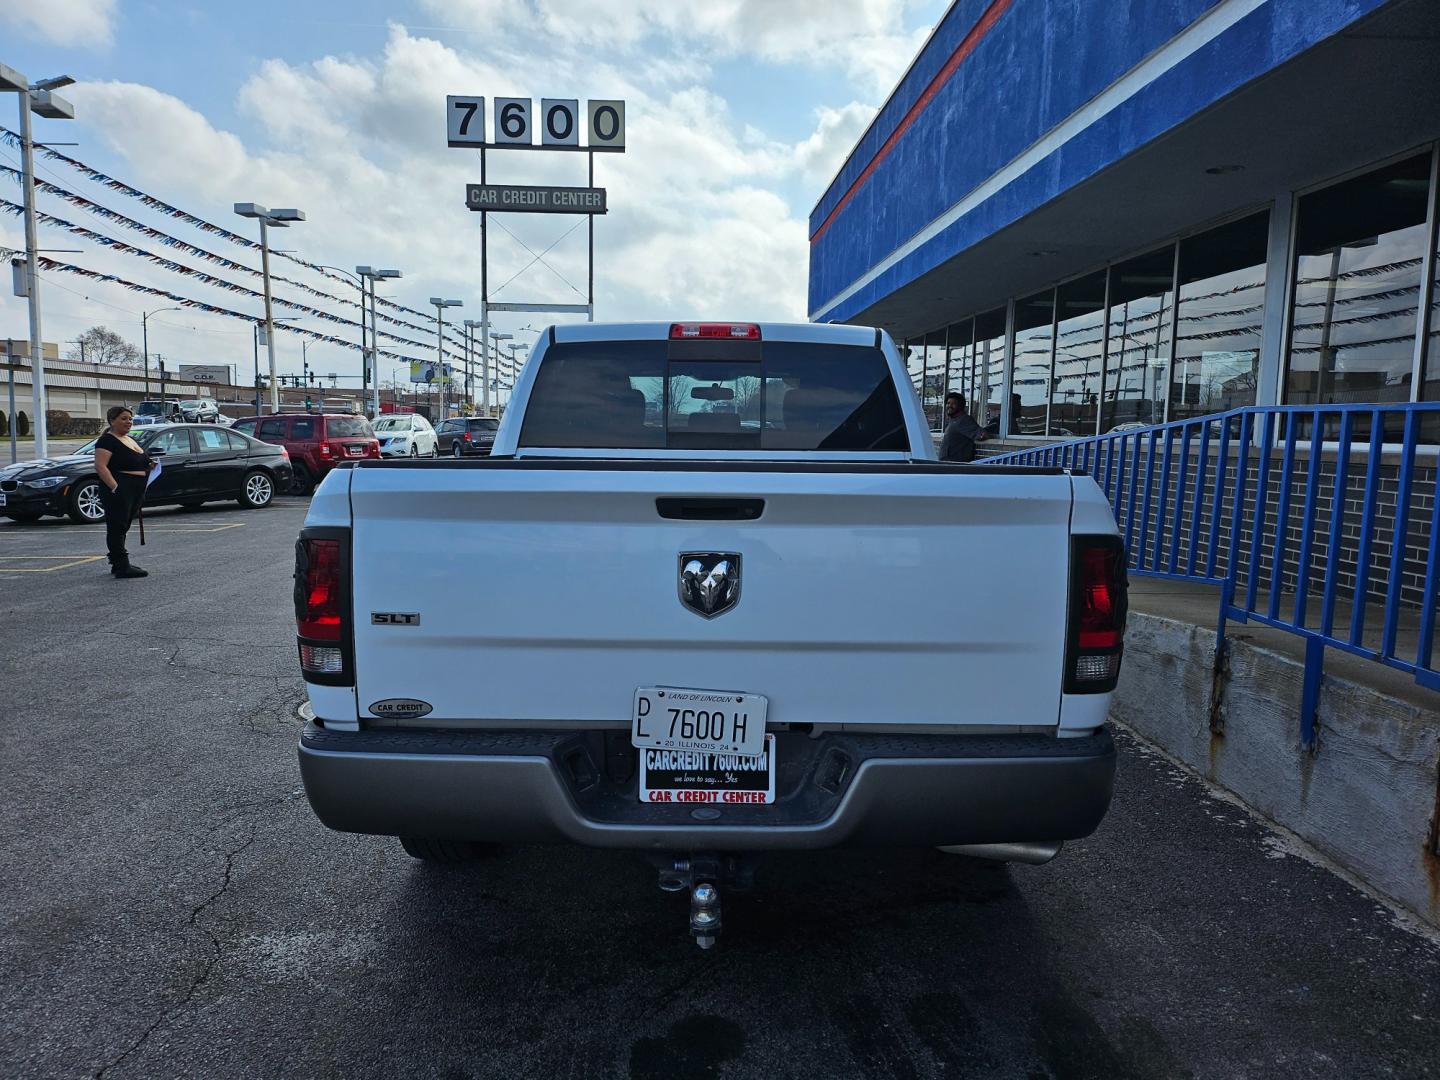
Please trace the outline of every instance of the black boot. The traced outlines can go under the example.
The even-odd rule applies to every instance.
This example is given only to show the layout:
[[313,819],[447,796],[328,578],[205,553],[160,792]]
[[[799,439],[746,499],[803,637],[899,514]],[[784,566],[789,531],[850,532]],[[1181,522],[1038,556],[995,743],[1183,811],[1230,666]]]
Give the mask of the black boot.
[[148,572],[130,563],[127,556],[123,556],[117,559],[112,558],[112,575],[117,578],[142,578],[148,576]]

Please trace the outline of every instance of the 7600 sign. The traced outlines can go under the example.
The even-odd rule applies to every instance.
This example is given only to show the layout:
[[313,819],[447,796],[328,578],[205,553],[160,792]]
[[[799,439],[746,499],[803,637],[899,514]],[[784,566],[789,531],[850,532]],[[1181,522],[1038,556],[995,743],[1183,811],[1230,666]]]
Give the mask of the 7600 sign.
[[[585,122],[588,141],[580,145],[581,116],[579,99],[542,99],[538,116],[534,111],[532,98],[493,98],[493,131],[487,139],[487,114],[485,97],[447,96],[447,140],[450,147],[484,147],[577,150],[604,152],[623,152],[625,145],[625,103],[621,100],[591,100],[586,103]],[[537,126],[540,132],[540,143],[533,140]]]

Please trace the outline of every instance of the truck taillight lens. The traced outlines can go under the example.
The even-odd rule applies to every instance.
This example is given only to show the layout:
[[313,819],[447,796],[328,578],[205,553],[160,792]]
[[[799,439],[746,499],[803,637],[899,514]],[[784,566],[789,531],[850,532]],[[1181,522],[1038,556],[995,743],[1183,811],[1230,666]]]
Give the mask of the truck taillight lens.
[[1100,693],[1113,691],[1119,676],[1128,604],[1128,581],[1124,548],[1120,540],[1111,536],[1079,536],[1072,539],[1071,579],[1065,688],[1066,693]]
[[300,541],[305,550],[304,582],[297,582],[304,591],[303,610],[297,605],[297,630],[300,637],[314,639],[339,641],[342,628],[342,588],[339,540],[311,539]]
[[710,323],[673,323],[670,329],[671,340],[700,339],[759,340],[761,336],[759,325],[753,324]]
[[333,452],[332,448],[328,442],[322,442],[317,450],[322,457],[328,457],[332,456]]
[[353,686],[353,640],[350,624],[350,604],[349,531],[344,529],[325,527],[306,527],[297,543],[293,595],[297,632],[297,642],[302,673],[307,682],[339,686]]

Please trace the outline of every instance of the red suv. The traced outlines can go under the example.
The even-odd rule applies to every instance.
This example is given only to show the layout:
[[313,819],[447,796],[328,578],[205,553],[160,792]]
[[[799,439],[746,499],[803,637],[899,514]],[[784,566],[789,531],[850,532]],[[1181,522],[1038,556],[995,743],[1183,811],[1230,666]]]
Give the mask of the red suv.
[[331,469],[341,462],[381,457],[379,442],[368,422],[363,416],[307,413],[247,417],[235,421],[232,428],[265,442],[286,447],[294,470],[294,490],[301,494],[309,494]]

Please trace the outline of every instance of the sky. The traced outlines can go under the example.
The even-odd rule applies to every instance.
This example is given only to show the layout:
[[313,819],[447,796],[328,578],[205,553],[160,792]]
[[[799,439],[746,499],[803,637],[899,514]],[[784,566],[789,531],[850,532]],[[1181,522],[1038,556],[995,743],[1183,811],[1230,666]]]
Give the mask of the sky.
[[[0,0],[0,61],[34,80],[65,73],[78,81],[60,92],[75,104],[75,121],[34,120],[37,140],[189,213],[255,239],[256,225],[233,214],[236,201],[303,209],[306,222],[271,234],[273,243],[314,264],[395,267],[405,276],[382,293],[422,311],[432,295],[462,300],[446,319],[480,318],[480,218],[464,207],[464,184],[479,181],[479,152],[445,146],[445,95],[580,98],[626,101],[627,151],[596,157],[596,185],[607,189],[610,212],[595,223],[597,320],[710,318],[804,320],[809,211],[948,5],[944,0],[427,0],[382,4],[371,0],[182,4],[113,0]],[[489,270],[492,301],[584,303],[587,231],[581,217],[491,215]],[[113,284],[52,271],[41,276],[45,340],[65,343],[99,323],[140,345],[140,312],[169,304]],[[172,369],[181,363],[230,363],[247,382],[254,350],[250,325],[233,318],[184,310],[151,317],[148,347]],[[54,228],[41,228],[41,249],[82,249],[50,257],[244,313],[261,314],[262,304]],[[195,246],[258,269],[259,255],[148,208],[60,163],[37,157],[38,177]],[[489,151],[489,182],[585,185],[586,154]],[[258,291],[260,278],[215,266],[42,192],[39,210]],[[359,352],[319,341],[307,348],[312,369],[358,383]],[[382,346],[417,358],[433,356],[434,333],[382,325]],[[356,290],[277,257],[271,271],[345,299]],[[26,305],[5,287],[0,298],[0,336],[28,336]],[[525,341],[554,316],[500,314],[495,327]],[[355,309],[278,283],[274,293],[348,318]],[[281,373],[300,370],[300,336],[276,334]],[[0,212],[0,248],[24,249],[21,219]],[[357,342],[359,330],[305,315],[297,324]],[[388,331],[432,343],[430,351],[383,341]],[[19,203],[19,184],[0,172],[0,198]],[[19,151],[0,144],[0,165],[19,168]],[[16,128],[15,107],[4,101],[0,123]],[[400,369],[382,361],[382,380]]]

